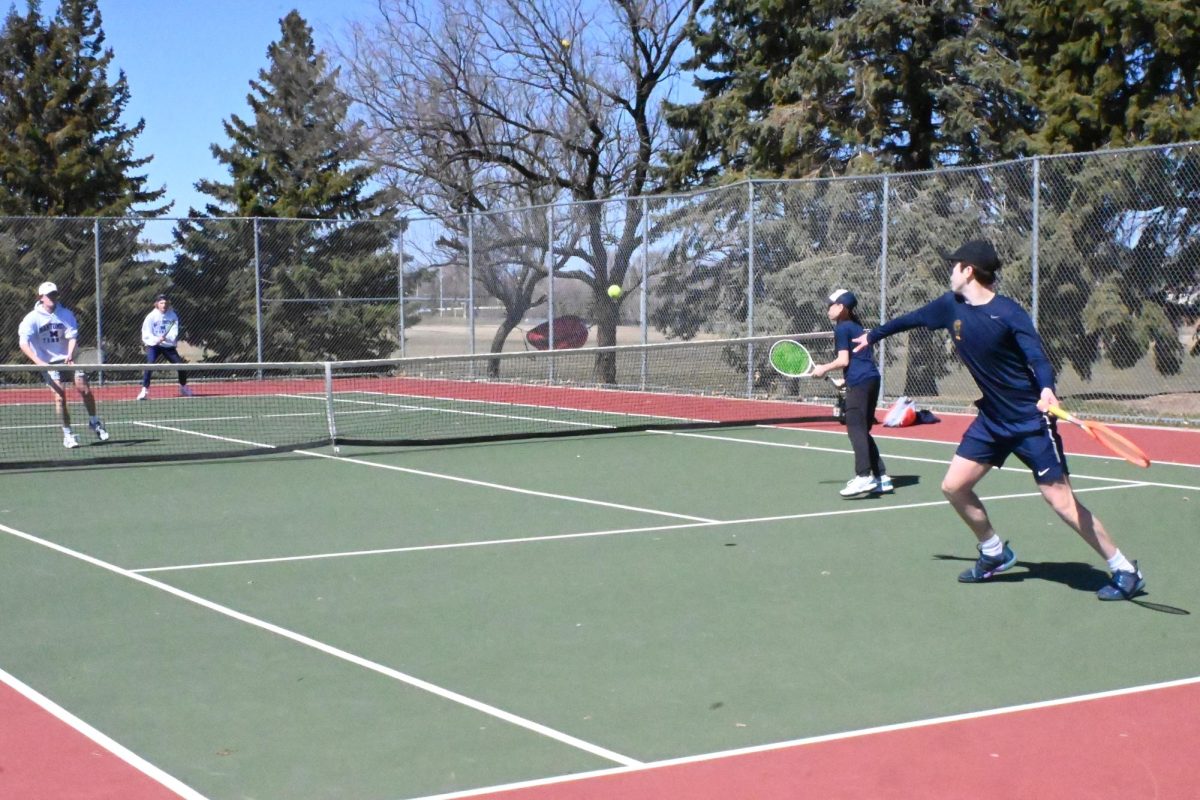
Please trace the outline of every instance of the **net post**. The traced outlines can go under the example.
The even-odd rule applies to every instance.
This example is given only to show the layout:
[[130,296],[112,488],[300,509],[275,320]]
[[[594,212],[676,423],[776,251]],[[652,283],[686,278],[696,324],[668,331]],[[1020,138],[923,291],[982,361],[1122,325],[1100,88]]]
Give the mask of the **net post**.
[[332,362],[323,362],[325,388],[327,421],[330,439],[330,443],[332,446],[335,454],[340,454],[340,449],[338,443],[333,401],[333,389],[332,366]]

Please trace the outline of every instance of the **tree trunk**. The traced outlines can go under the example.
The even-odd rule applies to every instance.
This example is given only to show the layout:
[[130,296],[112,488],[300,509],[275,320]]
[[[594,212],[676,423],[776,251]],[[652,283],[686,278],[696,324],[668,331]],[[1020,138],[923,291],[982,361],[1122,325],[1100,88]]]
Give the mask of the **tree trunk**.
[[[517,324],[517,320],[506,318],[498,328],[492,340],[489,353],[501,353],[508,336]],[[489,378],[498,378],[500,373],[500,359],[488,359],[487,374]]]
[[[604,293],[598,293],[595,303],[597,342],[598,346],[603,347],[616,345],[616,329],[619,316],[620,299],[612,299]],[[617,380],[616,354],[612,352],[601,352],[596,355],[594,374],[598,383],[615,384]]]

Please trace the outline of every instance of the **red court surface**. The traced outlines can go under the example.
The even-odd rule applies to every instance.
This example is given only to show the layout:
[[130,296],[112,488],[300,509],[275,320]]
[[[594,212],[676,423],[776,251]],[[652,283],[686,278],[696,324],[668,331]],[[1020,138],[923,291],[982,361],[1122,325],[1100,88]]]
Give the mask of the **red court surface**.
[[797,800],[801,798],[872,800],[1015,800],[1021,798],[1195,800],[1200,774],[1195,745],[1200,741],[1200,684],[1193,683],[1141,692],[805,744],[470,796],[495,800],[658,800],[673,798],[692,800]]
[[0,799],[13,800],[177,800],[180,796],[0,681]]

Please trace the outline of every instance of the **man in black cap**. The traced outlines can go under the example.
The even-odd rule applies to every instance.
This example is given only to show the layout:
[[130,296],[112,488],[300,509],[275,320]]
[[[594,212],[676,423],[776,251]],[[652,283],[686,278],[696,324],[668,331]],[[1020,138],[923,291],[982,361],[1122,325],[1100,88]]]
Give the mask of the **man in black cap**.
[[948,330],[956,350],[982,392],[976,417],[964,435],[942,483],[943,493],[979,541],[980,555],[975,565],[958,576],[961,582],[978,584],[1015,565],[1016,554],[997,534],[974,487],[993,466],[1001,466],[1009,454],[1016,454],[1031,470],[1042,495],[1057,514],[1106,560],[1113,579],[1097,593],[1101,600],[1131,599],[1143,590],[1145,582],[1136,562],[1129,561],[1118,549],[1100,521],[1078,501],[1071,486],[1062,445],[1053,417],[1044,412],[1057,403],[1054,372],[1028,313],[1012,299],[997,293],[993,287],[1002,263],[990,242],[974,239],[944,257],[952,264],[950,291],[921,308],[886,323],[854,339],[858,351],[890,335],[917,327]]
[[[179,332],[179,320],[166,294],[156,295],[154,306],[144,319],[141,332],[142,340],[145,347],[146,362],[152,364],[161,356],[171,363],[181,363],[185,360],[178,354],[177,347]],[[137,397],[138,401],[148,399],[152,372],[148,370],[143,373],[142,387]],[[181,396],[191,396],[192,392],[187,385],[187,373],[181,370],[178,374],[179,392]]]

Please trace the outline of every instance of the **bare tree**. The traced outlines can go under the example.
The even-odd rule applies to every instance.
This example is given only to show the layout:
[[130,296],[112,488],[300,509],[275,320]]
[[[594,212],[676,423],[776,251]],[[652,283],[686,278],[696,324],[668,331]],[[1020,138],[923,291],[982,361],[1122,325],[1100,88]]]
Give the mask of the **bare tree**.
[[[599,345],[615,344],[619,303],[604,292],[610,284],[625,285],[631,257],[640,244],[641,203],[598,203],[603,198],[633,198],[659,190],[660,153],[667,136],[658,111],[678,72],[678,56],[703,0],[611,0],[597,5],[547,0],[379,0],[380,21],[355,26],[341,57],[346,86],[371,135],[373,157],[402,202],[448,221],[447,248],[464,247],[467,215],[507,208],[570,202],[567,213],[557,212],[552,243],[537,215],[509,215],[488,246],[504,251],[505,257],[482,261],[506,275],[477,275],[477,280],[505,305],[509,322],[540,300],[531,286],[544,277],[551,258],[562,275],[590,286]],[[615,381],[615,361],[610,354],[597,354],[597,378]]]

